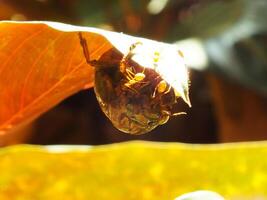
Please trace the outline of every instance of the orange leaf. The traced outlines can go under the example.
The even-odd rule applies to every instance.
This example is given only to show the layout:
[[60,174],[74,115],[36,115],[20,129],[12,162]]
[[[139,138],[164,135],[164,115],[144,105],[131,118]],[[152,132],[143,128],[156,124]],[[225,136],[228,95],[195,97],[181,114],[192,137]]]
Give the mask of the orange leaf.
[[[44,23],[23,23],[1,22],[0,25],[0,131],[6,131],[15,125],[32,119],[44,112],[68,96],[84,88],[88,88],[93,86],[94,76],[94,70],[86,63],[77,32],[65,32],[57,30]],[[90,51],[93,56],[99,56],[112,47],[104,37],[93,33],[87,33],[86,37],[90,43]]]
[[[16,125],[26,122],[35,118],[55,105],[67,97],[80,90],[92,87],[94,83],[94,68],[87,64],[84,56],[83,49],[81,46],[78,32],[81,32],[87,42],[91,60],[97,60],[111,50],[121,57],[128,52],[129,48],[132,44],[140,41],[145,44],[141,49],[144,56],[133,58],[137,63],[143,66],[153,68],[153,63],[150,58],[152,58],[154,53],[153,49],[170,49],[171,45],[166,44],[113,32],[105,31],[98,29],[74,26],[53,22],[18,22],[2,21],[0,24],[0,133],[4,133]],[[174,51],[166,51],[165,54],[170,54],[170,58],[164,57],[163,61],[172,60]],[[175,78],[175,85],[180,81],[187,83],[187,76],[182,81],[180,76],[178,82]],[[171,80],[172,78],[166,73],[166,77]],[[181,73],[175,73],[179,76],[186,73]],[[105,58],[112,61],[113,57]]]

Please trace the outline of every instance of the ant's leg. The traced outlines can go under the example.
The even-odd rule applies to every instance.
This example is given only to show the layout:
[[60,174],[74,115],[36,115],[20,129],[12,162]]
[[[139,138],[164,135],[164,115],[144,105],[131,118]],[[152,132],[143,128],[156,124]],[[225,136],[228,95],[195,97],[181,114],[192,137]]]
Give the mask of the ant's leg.
[[129,52],[123,56],[123,57],[120,64],[120,70],[123,74],[125,72],[127,67],[128,61],[132,56],[133,55],[133,51],[136,47],[138,45],[142,44],[141,42],[137,42],[133,44],[132,44],[129,49]]
[[172,88],[170,84],[169,83],[168,88],[164,93],[165,94],[169,93],[171,89]]
[[127,73],[127,77],[130,77],[130,79],[133,79],[135,75],[130,69],[126,68],[125,72]]
[[136,94],[138,94],[138,91],[131,86],[133,85],[129,82],[127,83],[124,84],[124,85],[127,89],[128,90]]
[[79,35],[80,43],[83,49],[83,51],[86,61],[89,65],[92,65],[92,61],[90,59],[90,54],[88,48],[87,42],[85,38],[84,39],[81,32],[79,32],[78,35]]
[[129,51],[123,58],[123,60],[127,60],[132,57],[133,53],[133,51],[137,46],[138,45],[142,45],[142,42],[138,41],[139,42],[134,43],[130,46]]
[[185,112],[180,112],[176,113],[172,113],[171,116],[185,115],[188,113]]
[[[158,86],[160,84],[157,84],[157,85],[154,89],[154,91],[151,97],[154,98],[155,98],[157,90],[158,90]],[[157,80],[162,77],[159,75],[154,79]]]
[[154,91],[152,95],[152,98],[155,98],[158,87],[158,84],[154,89]]
[[185,112],[171,113],[168,111],[164,110],[163,109],[162,114],[164,114],[164,117],[160,120],[159,124],[160,122],[160,125],[164,124],[168,121],[170,116],[187,115],[186,114],[188,113]]

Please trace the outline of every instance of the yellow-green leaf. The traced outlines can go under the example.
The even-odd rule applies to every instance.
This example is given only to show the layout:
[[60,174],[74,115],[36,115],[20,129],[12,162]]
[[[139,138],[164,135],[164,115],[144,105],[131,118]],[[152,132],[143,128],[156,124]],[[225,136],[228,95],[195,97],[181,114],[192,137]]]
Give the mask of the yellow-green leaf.
[[167,144],[157,143],[134,142],[96,147],[77,146],[67,147],[57,146],[51,147],[29,146],[17,146],[2,148],[0,152],[0,199],[40,199],[55,199],[74,200],[101,199],[120,200],[129,199],[156,200],[173,199],[181,194],[197,190],[211,190],[217,192],[229,200],[235,200],[240,199],[244,200],[267,199],[267,162],[266,158],[267,152],[267,142],[212,145],[190,145],[171,143]]

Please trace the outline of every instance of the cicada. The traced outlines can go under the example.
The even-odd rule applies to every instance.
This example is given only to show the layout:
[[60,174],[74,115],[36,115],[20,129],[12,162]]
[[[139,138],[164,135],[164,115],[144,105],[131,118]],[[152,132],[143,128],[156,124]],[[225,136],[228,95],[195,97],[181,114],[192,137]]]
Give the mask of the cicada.
[[183,92],[187,92],[182,94],[173,87],[165,80],[157,70],[157,64],[161,58],[159,52],[155,51],[153,56],[154,68],[149,68],[145,66],[142,66],[133,60],[132,58],[135,53],[135,49],[143,45],[142,42],[136,42],[131,45],[128,52],[115,60],[115,55],[121,55],[118,53],[113,54],[116,50],[112,49],[104,54],[99,60],[90,60],[90,53],[87,44],[86,39],[79,33],[80,42],[86,59],[88,64],[95,67],[95,77],[94,90],[98,101],[102,110],[116,128],[123,132],[136,135],[147,133],[159,125],[161,125],[167,122],[171,116],[186,114],[183,112],[173,113],[172,109],[174,105],[181,96],[189,102],[188,94],[188,88],[183,88]]

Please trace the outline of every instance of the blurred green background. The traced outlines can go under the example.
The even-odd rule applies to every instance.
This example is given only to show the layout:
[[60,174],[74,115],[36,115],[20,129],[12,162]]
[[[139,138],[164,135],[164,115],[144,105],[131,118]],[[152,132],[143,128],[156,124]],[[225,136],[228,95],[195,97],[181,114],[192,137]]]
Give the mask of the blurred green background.
[[[168,0],[64,0],[0,0],[0,20],[44,20],[64,22],[76,25],[91,26],[125,33],[180,45],[182,51],[186,52],[185,56],[188,61],[194,61],[195,65],[189,62],[191,83],[190,94],[193,107],[190,109],[181,103],[181,111],[187,111],[187,115],[173,118],[165,125],[159,127],[150,133],[139,136],[133,136],[122,133],[115,129],[101,111],[92,90],[80,92],[67,99],[32,123],[8,135],[0,136],[1,146],[19,143],[46,144],[104,144],[131,140],[174,141],[192,143],[211,143],[237,141],[267,140],[267,103],[266,99],[267,89],[267,21],[267,0],[261,0]],[[187,46],[182,45],[185,39]],[[197,38],[197,42],[189,38]],[[200,48],[195,48],[196,44]]]

